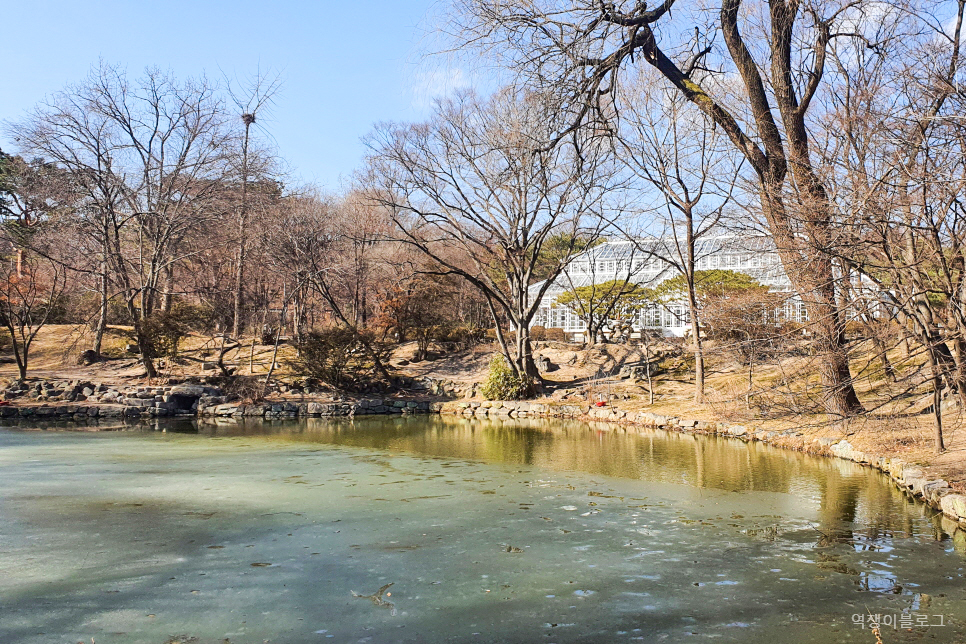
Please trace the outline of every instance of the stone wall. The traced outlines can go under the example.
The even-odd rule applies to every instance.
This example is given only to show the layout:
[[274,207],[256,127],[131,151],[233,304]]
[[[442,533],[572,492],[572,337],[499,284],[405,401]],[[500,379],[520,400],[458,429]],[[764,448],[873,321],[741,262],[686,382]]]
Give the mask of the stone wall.
[[379,399],[364,399],[357,401],[344,401],[328,403],[316,402],[270,402],[254,404],[222,403],[203,407],[199,412],[199,416],[232,417],[296,418],[303,417],[353,417],[358,415],[397,414],[403,415],[439,412],[442,403],[432,403],[427,401]]
[[42,381],[31,383],[16,381],[2,393],[4,401],[15,404],[0,406],[0,418],[72,418],[79,421],[83,418],[119,418],[193,416],[205,400],[216,399],[223,394],[218,388],[194,384],[159,386],[115,387],[99,383],[75,380],[71,381]]

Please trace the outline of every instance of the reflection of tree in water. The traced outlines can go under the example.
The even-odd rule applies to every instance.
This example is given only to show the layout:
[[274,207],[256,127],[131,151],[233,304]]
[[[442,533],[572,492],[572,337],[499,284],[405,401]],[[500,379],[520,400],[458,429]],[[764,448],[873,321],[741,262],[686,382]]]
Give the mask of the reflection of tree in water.
[[902,585],[898,583],[898,578],[891,574],[886,574],[881,570],[874,573],[860,573],[856,581],[856,583],[862,591],[892,594],[901,594],[903,589]]
[[821,535],[817,543],[818,547],[825,547],[840,543],[851,543],[853,539],[852,529],[856,518],[859,506],[860,487],[852,477],[843,476],[841,472],[835,468],[830,468],[818,480],[820,495],[819,520],[818,530]]
[[815,468],[798,454],[781,452],[761,445],[710,437],[650,430],[627,433],[611,425],[594,425],[573,421],[549,421],[541,419],[468,419],[446,416],[399,416],[346,419],[304,419],[274,424],[256,420],[216,425],[214,431],[202,427],[202,432],[234,436],[262,436],[269,440],[324,443],[456,458],[539,466],[557,470],[574,470],[619,477],[660,481],[733,491],[763,491],[788,492],[793,481]]
[[[428,416],[374,416],[345,419],[307,419],[270,423],[257,419],[200,426],[202,433],[236,436],[260,436],[270,440],[335,444],[450,458],[499,462],[681,484],[722,490],[780,492],[802,496],[816,490],[820,502],[818,547],[845,543],[862,550],[877,550],[895,536],[911,535],[915,519],[922,517],[922,508],[908,500],[885,479],[853,464],[808,457],[791,451],[777,450],[761,443],[644,429],[627,432],[612,425],[563,420],[525,419],[491,420],[432,415]],[[854,525],[860,513],[863,530],[855,532]],[[937,519],[936,537],[946,538]]]
[[[893,486],[883,477],[870,476],[864,472],[852,474],[839,468],[837,463],[831,463],[829,467],[822,468],[821,476],[817,478],[820,494],[819,524],[817,528],[821,535],[817,545],[821,547],[848,542],[857,551],[875,551],[887,547],[892,538],[912,536],[915,519],[922,517],[922,508],[908,498]],[[861,513],[860,530],[854,530]]]

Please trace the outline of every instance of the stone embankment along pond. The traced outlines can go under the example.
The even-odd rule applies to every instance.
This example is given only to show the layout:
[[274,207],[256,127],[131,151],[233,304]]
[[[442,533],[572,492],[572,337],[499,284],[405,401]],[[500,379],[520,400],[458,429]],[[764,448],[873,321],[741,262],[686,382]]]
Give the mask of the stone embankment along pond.
[[[744,426],[624,410],[613,406],[598,407],[585,404],[515,401],[456,401],[438,402],[396,398],[330,402],[297,402],[289,401],[249,404],[233,401],[218,388],[192,384],[119,388],[82,381],[43,381],[30,385],[16,381],[3,394],[4,400],[18,403],[0,406],[0,418],[39,421],[64,421],[86,424],[98,423],[98,419],[147,418],[179,416],[277,418],[320,417],[353,417],[359,415],[444,413],[473,418],[567,418],[726,436],[738,439],[760,441],[809,453],[838,457],[878,469],[888,474],[898,487],[915,497],[923,500],[966,530],[966,495],[958,494],[942,479],[929,480],[922,469],[897,458],[880,457],[855,450],[847,440],[824,438],[809,440],[803,433],[792,430],[780,432],[755,430]],[[418,388],[428,394],[444,391],[444,385],[435,382]]]

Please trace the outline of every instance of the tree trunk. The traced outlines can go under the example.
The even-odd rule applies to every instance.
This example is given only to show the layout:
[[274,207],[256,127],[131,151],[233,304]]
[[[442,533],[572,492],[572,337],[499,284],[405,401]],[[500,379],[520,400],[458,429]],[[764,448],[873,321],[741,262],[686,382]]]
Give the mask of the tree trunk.
[[830,306],[826,300],[810,303],[808,312],[810,317],[814,314],[818,319],[813,326],[815,335],[814,344],[818,360],[818,366],[823,386],[823,401],[827,413],[841,417],[849,417],[865,411],[858,398],[853,385],[843,327],[840,323],[840,312],[833,302]]
[[641,333],[641,339],[645,349],[646,367],[645,371],[648,387],[649,401],[649,405],[653,406],[655,401],[653,383],[651,372],[652,372],[649,339],[647,335],[647,329],[642,326]]
[[934,448],[936,454],[941,454],[945,449],[943,434],[942,413],[941,402],[942,404],[942,393],[943,381],[942,370],[940,365],[935,358],[934,354],[931,350],[929,353],[929,364],[932,376],[933,392],[933,400],[932,409],[934,421]]
[[869,330],[875,350],[878,356],[885,374],[894,382],[897,380],[896,371],[888,357],[888,348],[885,343],[873,327]]
[[[784,268],[806,308],[809,327],[815,336],[813,345],[823,389],[823,407],[830,416],[847,417],[862,413],[864,409],[855,391],[851,374],[842,316],[836,296],[837,279],[831,257],[814,246],[822,243],[815,238],[820,233],[812,229],[808,243],[792,232],[791,221],[777,190],[765,190],[761,195],[763,211]],[[808,226],[815,228],[814,222]]]
[[539,381],[541,377],[535,363],[532,353],[532,346],[530,338],[529,329],[526,324],[519,324],[516,330],[516,348],[517,356],[516,366],[520,373],[535,381]]
[[705,382],[705,370],[703,350],[703,343],[700,334],[700,327],[698,317],[698,310],[692,275],[691,284],[689,287],[689,311],[695,361],[695,390],[694,399],[696,404],[704,404]]
[[127,297],[127,309],[133,323],[135,333],[135,337],[145,370],[147,378],[152,379],[156,378],[158,374],[154,364],[150,349],[151,342],[144,333],[142,319],[134,303],[135,297]]
[[244,296],[244,273],[246,257],[247,235],[246,237],[248,194],[248,153],[250,126],[250,122],[245,119],[245,134],[243,144],[242,175],[242,198],[238,221],[238,248],[236,258],[237,262],[235,278],[232,337],[240,339],[243,302]]
[[94,353],[100,356],[102,349],[103,338],[106,330],[108,318],[109,297],[108,288],[108,276],[106,262],[102,263],[102,271],[99,277],[99,297],[100,301],[99,308],[98,319],[95,331],[94,341],[92,349]]
[[166,313],[170,313],[173,305],[173,296],[172,292],[173,286],[173,269],[170,264],[163,270],[163,289],[161,306],[161,310]]
[[12,348],[18,369],[19,377],[21,381],[25,380],[27,376],[27,347],[21,348],[14,325],[8,321],[6,326],[11,338]]

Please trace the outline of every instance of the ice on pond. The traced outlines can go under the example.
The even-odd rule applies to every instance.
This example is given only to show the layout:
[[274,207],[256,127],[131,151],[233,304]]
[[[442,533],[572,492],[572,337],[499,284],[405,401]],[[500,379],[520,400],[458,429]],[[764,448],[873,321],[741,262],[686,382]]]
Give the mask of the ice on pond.
[[194,433],[139,431],[100,433],[0,431],[0,641],[21,644],[91,641],[101,644],[164,644],[176,633],[201,643],[231,641],[315,642],[321,639],[424,642],[472,640],[494,642],[570,641],[621,642],[639,636],[651,641],[691,641],[690,631],[725,641],[829,642],[864,635],[850,621],[853,612],[901,613],[922,596],[932,596],[929,613],[950,615],[947,627],[928,630],[935,642],[962,639],[961,615],[966,615],[963,542],[951,539],[922,507],[909,503],[884,477],[850,463],[815,459],[750,443],[656,432],[598,435],[581,423],[494,422],[435,418],[367,419],[348,422],[230,423],[189,427]]

